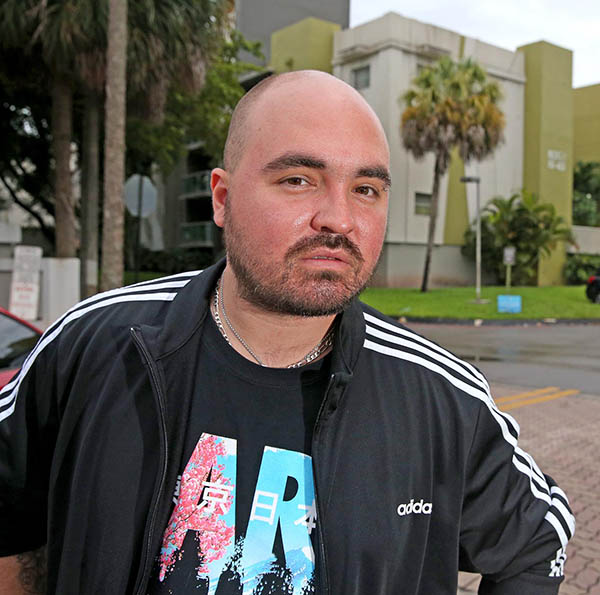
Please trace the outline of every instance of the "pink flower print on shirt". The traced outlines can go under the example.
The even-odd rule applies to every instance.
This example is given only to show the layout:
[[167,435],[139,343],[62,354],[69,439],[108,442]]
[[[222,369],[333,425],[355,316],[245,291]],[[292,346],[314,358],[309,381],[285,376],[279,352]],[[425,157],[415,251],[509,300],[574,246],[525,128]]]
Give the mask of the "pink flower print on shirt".
[[188,530],[195,531],[198,544],[198,575],[207,574],[210,563],[221,558],[234,537],[235,528],[226,524],[222,517],[227,514],[232,504],[234,486],[229,479],[223,476],[224,465],[217,464],[217,457],[226,455],[226,448],[222,438],[209,434],[202,434],[186,467],[180,481],[178,498],[164,534],[160,557],[159,581],[163,581],[166,575],[173,567]]

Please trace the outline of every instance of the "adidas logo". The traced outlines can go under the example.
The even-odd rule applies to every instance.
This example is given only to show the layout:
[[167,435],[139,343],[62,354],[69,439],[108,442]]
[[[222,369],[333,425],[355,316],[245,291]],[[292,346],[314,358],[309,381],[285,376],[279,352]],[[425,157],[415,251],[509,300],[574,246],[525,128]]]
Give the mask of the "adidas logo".
[[397,509],[398,516],[404,516],[410,514],[431,514],[432,510],[432,503],[428,503],[423,501],[423,499],[415,503],[413,498],[409,503],[405,504],[400,504]]

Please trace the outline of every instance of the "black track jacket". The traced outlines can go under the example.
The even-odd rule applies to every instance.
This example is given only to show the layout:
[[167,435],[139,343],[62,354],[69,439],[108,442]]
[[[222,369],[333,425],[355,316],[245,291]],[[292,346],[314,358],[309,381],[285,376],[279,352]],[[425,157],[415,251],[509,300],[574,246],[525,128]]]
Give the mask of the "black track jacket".
[[[324,595],[456,595],[458,568],[483,574],[480,593],[522,595],[556,594],[563,575],[564,548],[575,527],[565,494],[517,445],[518,426],[511,417],[499,411],[490,396],[488,384],[478,369],[356,300],[341,316],[336,337],[329,384],[315,428],[312,454],[318,503],[318,593]],[[48,329],[18,374],[0,393],[0,557],[48,546],[48,592],[62,595],[143,594],[168,518],[182,455],[184,431],[194,387],[202,380],[194,375],[202,326],[211,293],[224,262],[201,273],[186,273],[96,295],[78,304]]]

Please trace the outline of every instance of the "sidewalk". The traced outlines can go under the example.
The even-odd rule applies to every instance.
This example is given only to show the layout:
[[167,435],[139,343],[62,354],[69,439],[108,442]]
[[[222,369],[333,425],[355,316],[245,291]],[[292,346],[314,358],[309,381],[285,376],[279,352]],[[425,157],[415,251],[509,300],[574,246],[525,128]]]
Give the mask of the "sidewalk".
[[[576,532],[567,549],[568,557],[565,568],[565,579],[560,588],[560,595],[600,595],[600,395],[577,394],[555,400],[529,405],[510,411],[521,427],[520,447],[532,454],[543,471],[553,477],[568,495],[577,523]],[[480,578],[476,575],[459,573],[459,594],[476,593]],[[526,391],[531,389],[502,385],[492,385],[492,394],[497,398]]]

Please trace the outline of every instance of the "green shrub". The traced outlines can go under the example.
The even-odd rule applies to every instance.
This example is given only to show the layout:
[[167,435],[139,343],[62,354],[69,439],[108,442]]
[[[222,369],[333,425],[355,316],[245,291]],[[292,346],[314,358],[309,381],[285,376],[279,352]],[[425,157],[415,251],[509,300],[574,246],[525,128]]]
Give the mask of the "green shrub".
[[594,274],[600,267],[600,255],[584,254],[567,254],[567,261],[565,265],[564,272],[567,284],[572,285],[576,285],[585,284],[590,276]]
[[589,162],[578,161],[574,167],[573,176],[573,187],[574,191],[572,211],[573,217],[573,223],[577,225],[594,226],[600,226],[600,162],[587,161]]
[[595,226],[600,225],[600,217],[598,213],[598,206],[591,193],[583,193],[575,190],[573,196],[573,205],[572,212],[574,225],[591,226]]
[[[495,275],[497,283],[505,283],[506,268],[503,262],[503,252],[505,247],[513,245],[516,249],[516,261],[512,268],[512,284],[517,285],[535,285],[537,281],[537,274],[540,255],[549,255],[560,240],[573,244],[574,238],[570,229],[565,223],[564,219],[556,214],[554,205],[540,202],[535,194],[523,190],[520,194],[513,194],[510,198],[494,197],[482,211],[481,223],[482,235],[482,266],[485,271]],[[475,259],[475,229],[473,224],[465,233],[465,243],[461,252],[466,256]]]

